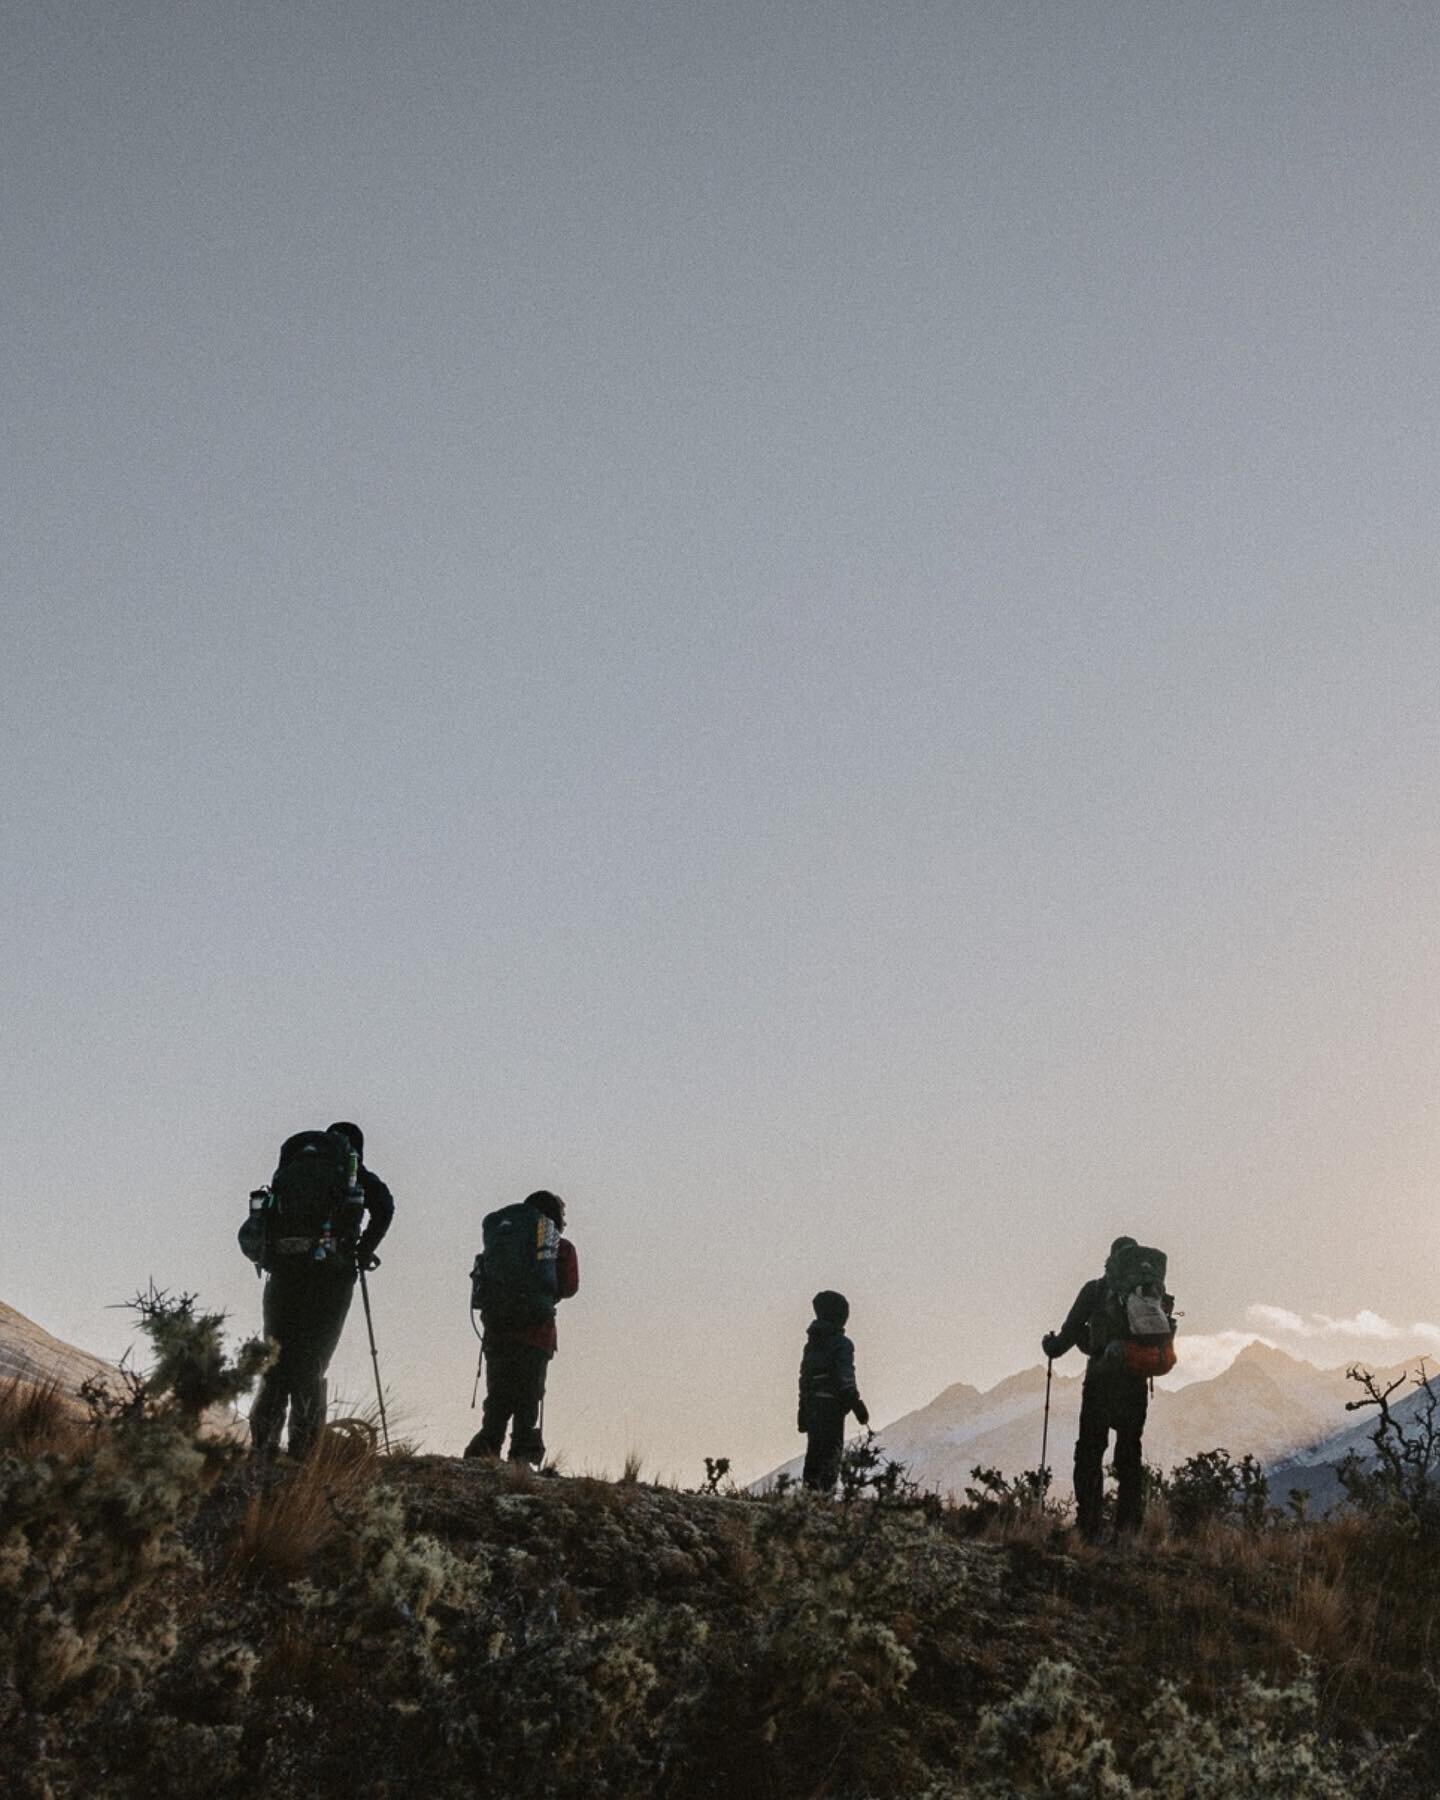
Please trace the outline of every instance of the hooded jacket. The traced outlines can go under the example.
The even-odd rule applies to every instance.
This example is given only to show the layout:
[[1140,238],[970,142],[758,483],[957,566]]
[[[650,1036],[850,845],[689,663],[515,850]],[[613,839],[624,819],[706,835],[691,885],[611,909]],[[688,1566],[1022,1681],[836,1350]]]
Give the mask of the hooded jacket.
[[815,1401],[842,1404],[847,1412],[853,1409],[859,1397],[855,1371],[853,1344],[841,1325],[831,1321],[817,1318],[808,1327],[806,1344],[801,1361],[799,1379],[799,1402],[802,1410]]

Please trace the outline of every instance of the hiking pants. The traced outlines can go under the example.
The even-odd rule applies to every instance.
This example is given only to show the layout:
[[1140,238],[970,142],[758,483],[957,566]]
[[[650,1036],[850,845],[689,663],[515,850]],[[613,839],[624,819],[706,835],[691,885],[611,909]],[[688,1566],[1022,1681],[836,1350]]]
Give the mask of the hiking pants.
[[1126,1374],[1088,1374],[1083,1385],[1079,1427],[1074,1452],[1074,1486],[1079,1530],[1091,1540],[1100,1535],[1103,1512],[1103,1464],[1111,1431],[1115,1434],[1114,1467],[1118,1485],[1116,1525],[1119,1531],[1137,1530],[1143,1517],[1144,1503],[1142,1437],[1148,1410],[1148,1388],[1144,1378]]
[[510,1459],[540,1466],[546,1453],[539,1424],[551,1351],[530,1345],[497,1343],[485,1345],[484,1355],[486,1386],[481,1428],[466,1448],[465,1456],[500,1456],[507,1427],[511,1426]]
[[843,1451],[845,1425],[848,1409],[843,1403],[834,1400],[812,1399],[806,1406],[807,1446],[802,1475],[803,1484],[808,1488],[828,1494],[833,1493],[840,1469]]
[[250,1417],[252,1446],[261,1451],[276,1451],[289,1408],[289,1452],[296,1457],[307,1454],[326,1416],[325,1374],[339,1341],[351,1302],[356,1278],[354,1265],[316,1264],[298,1258],[278,1265],[266,1281],[263,1300],[264,1335],[279,1346],[277,1359],[264,1374]]

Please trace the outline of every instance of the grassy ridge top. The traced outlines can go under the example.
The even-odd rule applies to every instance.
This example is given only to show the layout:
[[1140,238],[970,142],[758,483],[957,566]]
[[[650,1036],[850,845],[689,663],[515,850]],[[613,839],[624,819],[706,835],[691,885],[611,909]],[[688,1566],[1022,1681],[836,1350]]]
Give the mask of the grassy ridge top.
[[1435,1790],[1434,1643],[1440,1557],[1430,1540],[1383,1518],[1210,1523],[1181,1535],[1158,1502],[1139,1541],[1124,1550],[1081,1549],[1042,1511],[989,1501],[949,1508],[892,1490],[835,1503],[799,1493],[757,1499],[415,1456],[378,1457],[364,1429],[330,1432],[307,1464],[262,1467],[198,1431],[202,1410],[243,1375],[184,1349],[194,1322],[169,1327],[169,1372],[85,1423],[34,1388],[0,1393],[0,1747],[11,1792],[39,1796],[399,1794],[766,1796],[1135,1797],[1429,1795]]

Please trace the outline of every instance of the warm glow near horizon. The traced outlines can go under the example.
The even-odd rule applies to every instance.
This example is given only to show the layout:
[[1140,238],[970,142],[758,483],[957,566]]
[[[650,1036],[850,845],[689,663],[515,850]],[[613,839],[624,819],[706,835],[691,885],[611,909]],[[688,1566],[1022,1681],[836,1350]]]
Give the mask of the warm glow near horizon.
[[[1257,1335],[1314,1360],[1395,1362],[1432,1344],[1440,1171],[1440,553],[1434,83],[1440,27],[1428,9],[838,6],[420,6],[181,8],[34,7],[10,22],[0,123],[7,178],[6,598],[0,641],[0,915],[5,921],[0,1299],[80,1347],[114,1355],[130,1336],[119,1304],[152,1277],[259,1327],[259,1292],[234,1233],[290,1131],[355,1117],[398,1209],[372,1289],[380,1353],[397,1408],[430,1449],[459,1449],[473,1429],[467,1279],[483,1213],[544,1185],[566,1196],[582,1291],[562,1308],[546,1435],[573,1468],[618,1468],[627,1452],[693,1482],[708,1454],[751,1476],[795,1453],[795,1372],[815,1290],[848,1293],[861,1387],[878,1422],[1026,1366],[1121,1230],[1167,1249],[1195,1379]],[[331,1384],[362,1401],[371,1375],[357,1306]]]

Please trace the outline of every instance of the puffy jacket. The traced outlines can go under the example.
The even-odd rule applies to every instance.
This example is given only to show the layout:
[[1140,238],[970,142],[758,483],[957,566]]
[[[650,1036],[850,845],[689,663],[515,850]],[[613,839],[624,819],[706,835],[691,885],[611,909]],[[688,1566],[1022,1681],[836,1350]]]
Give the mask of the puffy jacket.
[[816,1318],[808,1327],[806,1344],[801,1361],[799,1379],[799,1401],[802,1412],[811,1401],[840,1402],[849,1412],[859,1399],[855,1370],[853,1343],[840,1325]]

